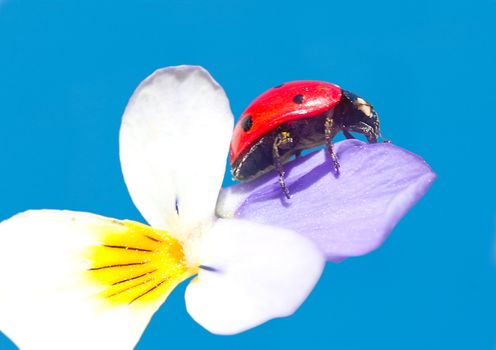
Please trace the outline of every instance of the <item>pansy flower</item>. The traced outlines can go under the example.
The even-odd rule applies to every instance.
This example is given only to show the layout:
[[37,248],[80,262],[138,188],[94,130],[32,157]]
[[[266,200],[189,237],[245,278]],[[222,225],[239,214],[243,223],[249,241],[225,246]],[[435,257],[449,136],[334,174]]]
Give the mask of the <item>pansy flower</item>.
[[203,68],[189,66],[179,66],[158,70],[139,85],[125,110],[120,133],[120,154],[124,177],[133,201],[150,226],[127,220],[119,220],[81,212],[50,210],[27,211],[0,223],[0,329],[22,349],[130,349],[135,346],[153,314],[178,284],[191,277],[185,296],[188,313],[206,329],[217,334],[234,334],[256,326],[270,319],[290,315],[301,305],[320,277],[326,258],[333,260],[363,254],[379,246],[397,221],[426,191],[434,177],[428,166],[418,157],[392,145],[366,145],[358,141],[348,141],[335,145],[342,167],[342,175],[337,179],[330,175],[325,153],[319,152],[303,157],[289,165],[287,183],[294,198],[289,202],[282,197],[275,174],[269,174],[249,184],[237,185],[219,193],[233,125],[233,117],[224,91]]

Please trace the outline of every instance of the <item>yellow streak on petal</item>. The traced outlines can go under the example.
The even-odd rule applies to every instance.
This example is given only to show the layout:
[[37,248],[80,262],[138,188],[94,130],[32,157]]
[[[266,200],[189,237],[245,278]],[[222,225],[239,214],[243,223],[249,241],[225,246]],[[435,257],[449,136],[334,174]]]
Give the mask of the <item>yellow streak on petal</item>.
[[179,283],[197,273],[197,267],[191,267],[186,263],[183,248],[180,242],[164,231],[157,230],[137,222],[112,220],[107,225],[96,228],[96,233],[101,244],[93,246],[86,252],[90,263],[87,276],[102,287],[101,298],[114,305],[123,304],[140,304],[164,300]]

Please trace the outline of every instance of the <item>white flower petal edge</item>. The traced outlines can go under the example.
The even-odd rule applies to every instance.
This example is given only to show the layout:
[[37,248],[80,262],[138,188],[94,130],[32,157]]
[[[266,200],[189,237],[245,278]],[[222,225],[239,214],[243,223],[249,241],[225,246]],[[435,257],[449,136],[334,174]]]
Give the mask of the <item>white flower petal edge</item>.
[[[87,249],[100,245],[102,234],[109,232],[119,235],[125,231],[119,221],[91,214],[66,211],[40,210],[22,213],[0,223],[0,275],[2,279],[0,286],[0,329],[18,346],[24,350],[35,349],[78,349],[85,350],[132,349],[138,341],[153,314],[166,298],[167,292],[150,301],[135,303],[112,303],[109,299],[101,296],[106,287],[93,281],[88,276],[88,269],[92,266]],[[139,253],[127,252],[127,257],[136,258]],[[124,270],[116,268],[115,279]],[[121,294],[130,300],[131,294]],[[126,283],[114,287],[124,288]]]
[[216,201],[221,187],[233,125],[233,118],[229,103],[224,91],[205,69],[197,66],[178,66],[159,69],[140,84],[131,98],[125,111],[120,132],[120,157],[125,180],[134,203],[148,222],[155,228],[166,229],[177,235],[205,225],[210,225],[214,217]]
[[284,229],[236,219],[219,219],[210,231],[204,235],[200,255],[201,264],[209,269],[200,269],[198,275],[188,286],[185,295],[187,310],[196,321],[212,333],[227,335],[241,332],[265,322],[273,318],[289,316],[302,304],[317,282],[322,272],[325,262],[323,255],[313,243],[294,232]]

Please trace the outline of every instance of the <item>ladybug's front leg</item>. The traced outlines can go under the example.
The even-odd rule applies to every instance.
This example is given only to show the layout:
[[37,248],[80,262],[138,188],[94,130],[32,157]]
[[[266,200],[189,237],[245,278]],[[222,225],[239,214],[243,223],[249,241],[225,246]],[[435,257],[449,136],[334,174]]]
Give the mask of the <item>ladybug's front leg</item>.
[[279,181],[281,188],[285,195],[287,199],[291,198],[289,191],[285,183],[285,173],[284,168],[280,159],[280,155],[279,148],[282,147],[286,147],[292,144],[293,140],[289,132],[284,131],[277,134],[274,140],[272,151],[274,165],[279,175]]
[[368,142],[371,143],[377,143],[378,141],[378,135],[375,133],[373,128],[365,123],[361,122],[360,121],[359,128],[361,133],[366,137]]
[[339,171],[340,165],[337,159],[337,157],[333,149],[332,139],[333,135],[334,120],[333,119],[333,114],[332,112],[327,114],[325,121],[324,129],[325,131],[325,142],[329,153],[333,162],[335,173],[338,177]]

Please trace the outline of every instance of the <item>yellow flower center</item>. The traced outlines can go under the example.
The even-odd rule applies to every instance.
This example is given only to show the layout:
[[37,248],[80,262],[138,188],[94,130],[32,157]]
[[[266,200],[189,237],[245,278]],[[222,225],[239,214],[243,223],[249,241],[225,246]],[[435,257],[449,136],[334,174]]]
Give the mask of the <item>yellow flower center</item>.
[[199,267],[189,266],[186,262],[182,244],[166,232],[161,230],[157,230],[137,222],[112,220],[109,224],[98,228],[96,231],[101,244],[90,247],[87,253],[91,266],[88,270],[89,277],[102,287],[101,297],[111,303],[118,304],[136,304],[150,302],[154,302],[165,299],[174,288],[181,282],[197,273]]

